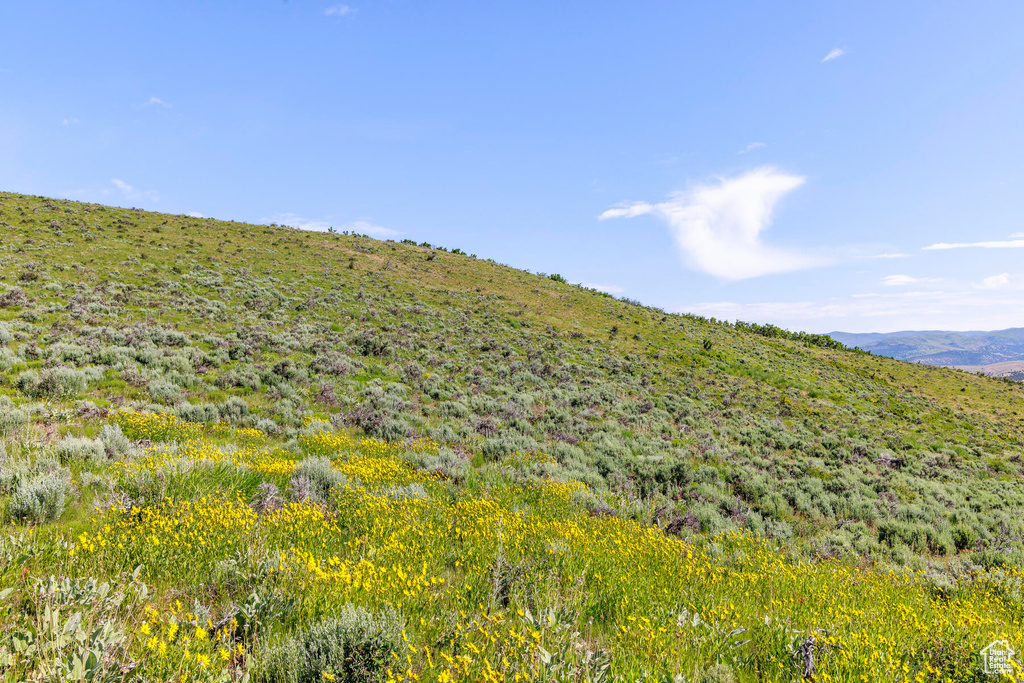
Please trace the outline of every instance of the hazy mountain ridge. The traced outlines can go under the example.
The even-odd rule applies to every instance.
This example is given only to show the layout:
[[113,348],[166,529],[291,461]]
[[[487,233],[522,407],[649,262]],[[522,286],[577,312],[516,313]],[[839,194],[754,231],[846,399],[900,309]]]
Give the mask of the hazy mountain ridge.
[[850,347],[857,347],[877,355],[927,364],[955,367],[972,366],[985,366],[1012,361],[1024,361],[1024,328],[1010,328],[1005,330],[991,331],[902,331],[890,333],[855,333],[833,332],[828,335]]

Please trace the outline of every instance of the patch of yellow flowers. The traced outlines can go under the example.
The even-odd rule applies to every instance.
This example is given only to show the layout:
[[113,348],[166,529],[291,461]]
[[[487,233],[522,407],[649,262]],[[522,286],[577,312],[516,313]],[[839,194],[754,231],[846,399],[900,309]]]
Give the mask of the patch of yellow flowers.
[[199,438],[205,430],[205,425],[182,420],[169,413],[155,412],[143,412],[128,410],[121,410],[116,413],[115,420],[127,437],[138,440],[163,441],[176,439],[182,440]]
[[139,657],[139,668],[147,672],[149,679],[182,681],[225,680],[230,681],[241,680],[244,675],[244,662],[247,654],[245,645],[233,638],[239,622],[233,620],[218,630],[209,619],[204,620],[186,610],[179,599],[162,609],[147,604],[136,627],[132,644]]
[[[258,515],[243,494],[231,491],[110,512],[92,531],[79,535],[71,554],[82,570],[104,573],[141,564],[158,587],[203,585],[229,560],[262,578],[259,589],[282,591],[295,601],[297,618],[314,619],[350,601],[371,608],[392,605],[406,617],[405,649],[388,667],[390,681],[433,680],[517,681],[544,678],[597,676],[600,671],[629,680],[682,674],[691,678],[720,661],[760,680],[798,680],[802,671],[793,650],[813,635],[820,681],[965,681],[978,651],[995,638],[1024,645],[1024,612],[1019,605],[1024,576],[1014,571],[989,571],[951,595],[936,592],[922,572],[863,567],[841,562],[806,563],[789,557],[776,543],[730,531],[697,545],[627,519],[589,516],[575,501],[583,483],[529,478],[463,489],[415,469],[401,457],[400,446],[323,431],[303,435],[298,443],[307,453],[328,455],[348,479],[327,505],[296,501]],[[227,449],[196,438],[175,449],[154,449],[130,466],[164,468],[170,459],[229,463],[268,476],[286,476],[296,467],[296,454],[262,444]],[[227,660],[198,648],[193,637],[186,648],[168,637],[170,621],[164,620],[141,645],[151,662],[160,662],[161,643],[175,644],[178,672],[216,665],[225,669],[240,656],[229,648]],[[153,669],[161,677],[172,669]]]

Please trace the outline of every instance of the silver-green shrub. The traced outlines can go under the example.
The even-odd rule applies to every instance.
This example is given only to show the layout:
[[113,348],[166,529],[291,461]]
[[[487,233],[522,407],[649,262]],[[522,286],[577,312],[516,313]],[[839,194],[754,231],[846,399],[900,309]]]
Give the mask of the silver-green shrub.
[[125,454],[131,447],[131,441],[124,435],[120,426],[115,424],[106,424],[101,429],[99,437],[108,456],[115,457]]
[[72,462],[100,462],[106,458],[104,443],[99,440],[67,436],[58,444],[57,453],[62,464],[66,465]]
[[0,465],[0,495],[6,495],[12,492],[16,486],[19,480],[19,472],[15,469],[5,465]]
[[218,406],[219,415],[221,419],[234,423],[239,421],[248,415],[249,411],[248,405],[245,400],[238,397],[232,396],[223,403]]
[[17,388],[30,397],[39,398],[67,398],[85,390],[88,381],[102,378],[102,370],[98,368],[77,369],[65,366],[60,366],[43,371],[41,374],[31,370],[20,373],[15,382]]
[[343,473],[334,468],[330,460],[325,457],[310,457],[303,460],[295,470],[293,481],[304,479],[308,482],[308,490],[309,498],[315,502],[329,502],[335,489],[347,485],[347,478]]
[[732,669],[727,665],[719,663],[706,670],[700,677],[700,683],[735,683],[736,679],[735,675]]
[[445,479],[460,481],[467,475],[470,467],[469,461],[466,457],[446,448],[440,448],[436,454],[424,453],[411,453],[407,457],[413,464],[426,471]]
[[278,424],[272,420],[267,418],[260,418],[255,424],[255,428],[267,434],[275,434],[281,430]]
[[412,500],[425,501],[432,499],[421,483],[415,482],[405,486],[399,487],[392,487],[385,492],[386,497],[394,501]]
[[29,417],[27,412],[17,407],[9,397],[5,396],[0,396],[0,435],[11,435],[20,432],[28,423]]
[[388,608],[376,613],[348,604],[338,614],[306,629],[301,629],[269,649],[257,666],[255,680],[261,683],[319,683],[325,680],[333,680],[339,683],[380,681],[384,676],[386,668],[400,648],[403,622],[396,610]]
[[70,485],[65,473],[45,473],[20,482],[11,498],[8,508],[8,513],[11,518],[20,522],[43,522],[57,519],[63,511]]
[[187,403],[180,403],[173,408],[173,414],[179,418],[188,422],[205,423],[215,422],[220,418],[220,413],[216,405],[205,403],[195,404]]
[[154,401],[165,404],[170,404],[176,402],[180,397],[180,390],[178,386],[162,379],[157,379],[149,382],[147,386],[148,393]]

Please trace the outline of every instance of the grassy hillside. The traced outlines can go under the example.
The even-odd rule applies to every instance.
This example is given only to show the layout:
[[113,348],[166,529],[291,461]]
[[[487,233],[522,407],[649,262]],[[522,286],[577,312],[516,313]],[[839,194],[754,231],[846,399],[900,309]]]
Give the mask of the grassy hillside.
[[813,650],[818,680],[976,680],[979,650],[998,635],[1020,643],[1022,386],[835,348],[830,340],[671,314],[439,247],[170,215],[0,193],[0,495],[6,539],[0,543],[0,670],[11,681],[78,666],[100,680],[357,680],[551,679],[790,680],[807,673],[802,655]]

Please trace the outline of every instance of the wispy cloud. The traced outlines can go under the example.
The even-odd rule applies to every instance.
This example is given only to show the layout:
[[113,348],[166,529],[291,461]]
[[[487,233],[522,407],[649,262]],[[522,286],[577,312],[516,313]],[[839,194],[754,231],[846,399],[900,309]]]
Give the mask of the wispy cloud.
[[944,250],[968,248],[987,248],[992,249],[1015,248],[1024,248],[1024,239],[1010,239],[1012,240],[992,241],[986,241],[967,243],[937,243],[923,247],[923,250]]
[[598,217],[599,220],[605,220],[619,218],[630,218],[651,213],[655,210],[653,206],[644,202],[636,202],[631,204],[621,205],[607,210],[601,213]]
[[1001,329],[1020,326],[1020,311],[1024,304],[1024,297],[1019,290],[993,291],[970,287],[961,289],[921,291],[914,290],[880,293],[868,293],[817,301],[774,301],[743,303],[725,301],[696,303],[678,307],[677,312],[710,316],[722,319],[772,323],[793,329],[825,332],[838,329],[850,332],[881,332],[912,329],[937,329],[960,330]]
[[762,142],[753,142],[748,144],[744,149],[740,150],[739,154],[745,154],[755,150],[767,146]]
[[901,274],[892,275],[886,276],[882,279],[880,284],[884,286],[903,286],[919,282],[918,278],[912,276]]
[[332,225],[325,221],[311,219],[305,218],[293,213],[279,213],[267,218],[260,219],[265,223],[272,223],[280,225],[304,230],[315,231],[327,231]]
[[73,117],[63,118],[62,125],[67,126],[76,125],[80,122],[78,119]]
[[260,219],[265,223],[273,223],[304,230],[326,232],[332,227],[338,232],[347,231],[366,235],[380,239],[392,238],[403,233],[396,230],[375,224],[369,220],[361,219],[337,225],[324,220],[320,220],[305,218],[293,213],[278,213],[269,218]]
[[1001,273],[983,279],[976,287],[983,290],[991,290],[1024,289],[1024,274]]
[[834,48],[820,61],[823,63],[828,62],[843,56],[846,54],[846,50],[842,48]]
[[897,259],[908,258],[910,255],[903,253],[883,253],[872,256],[872,258],[883,259]]
[[619,294],[625,291],[622,287],[612,284],[604,284],[594,283],[586,281],[583,281],[579,283],[582,287],[584,287],[611,294]]
[[155,96],[151,96],[147,101],[143,103],[144,106],[155,107],[171,108],[173,105]]
[[204,218],[204,215],[198,212],[197,212],[191,211],[193,212],[186,212],[187,217],[198,218]]
[[984,279],[979,286],[979,288],[986,289],[1000,289],[1007,288],[1010,284],[1010,273],[1002,273],[1002,274],[991,276]]
[[881,279],[880,284],[884,286],[904,286],[914,284],[933,283],[942,281],[938,278],[927,278],[917,277],[903,274],[888,275]]
[[160,201],[159,193],[151,190],[140,190],[120,179],[115,178],[110,181],[115,187],[126,199],[135,200],[145,200],[153,202]]
[[394,237],[401,234],[399,231],[375,224],[367,220],[357,220],[343,225],[341,229],[382,239]]
[[347,16],[355,13],[356,9],[345,4],[338,4],[333,6],[329,7],[324,10],[324,14],[327,16]]
[[642,201],[606,209],[598,219],[630,218],[650,213],[668,224],[682,254],[691,267],[726,280],[738,280],[769,274],[789,272],[824,265],[826,260],[795,251],[764,245],[759,234],[771,224],[774,205],[785,195],[804,183],[804,178],[766,167],[731,178],[719,178],[715,183],[700,185],[688,191],[672,194],[667,201],[653,205]]

